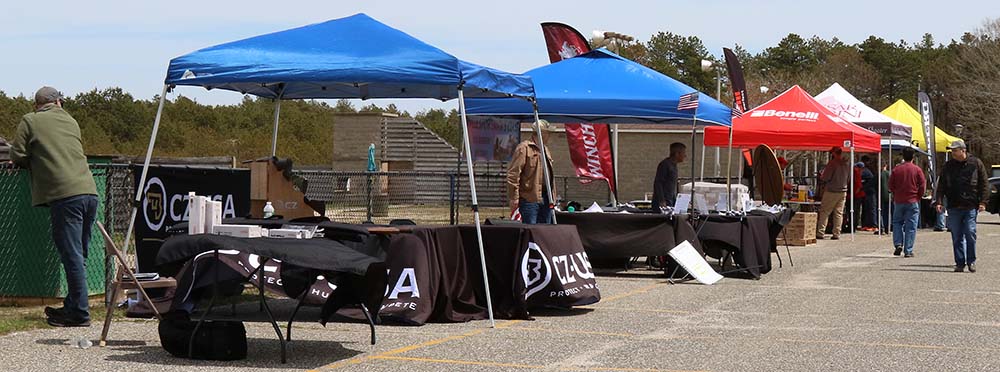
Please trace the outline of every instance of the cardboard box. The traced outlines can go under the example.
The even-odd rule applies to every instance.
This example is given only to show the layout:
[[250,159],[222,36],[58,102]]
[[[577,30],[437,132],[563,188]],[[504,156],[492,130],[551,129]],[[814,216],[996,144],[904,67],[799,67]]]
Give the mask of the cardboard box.
[[221,222],[223,210],[221,201],[214,201],[206,199],[204,232],[210,234],[214,232],[214,227],[222,224]]
[[299,229],[268,229],[268,237],[275,238],[282,238],[301,239],[305,238],[306,231]]
[[213,234],[217,235],[246,238],[258,238],[262,236],[262,230],[260,226],[256,225],[235,225],[221,224],[214,227]]
[[202,234],[206,233],[205,228],[205,202],[206,198],[195,194],[193,191],[188,194],[188,234]]

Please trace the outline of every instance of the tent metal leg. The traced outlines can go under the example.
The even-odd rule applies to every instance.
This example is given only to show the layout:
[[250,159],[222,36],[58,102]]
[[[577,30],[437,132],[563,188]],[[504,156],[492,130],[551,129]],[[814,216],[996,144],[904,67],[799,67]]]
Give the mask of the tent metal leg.
[[120,246],[123,247],[123,256],[128,256],[128,244],[131,240],[138,207],[144,190],[145,183],[148,173],[149,164],[152,156],[165,102],[165,97],[170,86],[165,84],[162,89],[156,114],[143,166],[134,201],[125,238]]
[[[550,205],[555,205],[557,202],[552,191],[552,187],[550,170],[548,166],[548,153],[543,138],[540,126],[535,124],[536,133],[535,134],[538,141],[542,159],[543,179],[545,183],[544,188],[548,195]],[[549,223],[556,224],[557,222],[554,210],[550,210],[551,222]],[[539,123],[538,111],[537,110],[537,105],[533,105],[534,109],[535,123]]]
[[275,103],[272,138],[271,151],[271,155],[272,157],[276,156],[276,148],[278,132],[279,121],[281,104],[282,99],[280,93],[277,99],[276,97]]
[[850,226],[851,238],[853,242],[855,238],[855,211],[854,207],[855,201],[855,192],[854,187],[855,179],[854,175],[855,149],[852,142],[849,167],[850,177],[850,184],[849,189],[851,206],[850,204]]
[[488,312],[491,329],[496,327],[493,310],[490,290],[488,273],[485,258],[484,246],[477,198],[470,143],[468,131],[468,124],[465,106],[463,89],[459,88],[458,91],[462,127],[463,141],[472,200],[472,208],[474,216],[482,273]]

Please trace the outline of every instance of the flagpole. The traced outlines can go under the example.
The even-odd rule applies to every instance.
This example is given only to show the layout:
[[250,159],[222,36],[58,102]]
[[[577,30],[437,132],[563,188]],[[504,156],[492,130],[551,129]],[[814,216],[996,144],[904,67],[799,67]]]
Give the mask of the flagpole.
[[695,101],[694,106],[694,112],[692,116],[692,121],[691,140],[692,144],[691,169],[691,199],[689,203],[688,212],[692,214],[695,204],[694,199],[695,201],[695,163],[696,157],[694,152],[698,149],[695,146],[696,128],[698,105],[698,92],[693,92]]

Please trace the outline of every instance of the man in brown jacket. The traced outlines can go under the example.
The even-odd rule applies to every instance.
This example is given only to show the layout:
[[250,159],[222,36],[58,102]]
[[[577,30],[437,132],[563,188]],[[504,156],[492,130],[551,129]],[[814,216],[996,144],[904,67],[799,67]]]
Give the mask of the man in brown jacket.
[[[522,142],[516,147],[509,166],[506,177],[506,186],[510,209],[519,209],[522,221],[524,224],[551,223],[551,200],[543,184],[544,178],[543,169],[541,165],[541,149],[538,144],[537,137],[537,128],[542,131],[542,144],[548,141],[549,134],[554,128],[545,119],[533,124],[531,138]],[[548,167],[549,177],[552,177],[552,163],[551,152],[546,145],[545,152]],[[554,190],[554,186],[549,188]]]
[[832,239],[836,240],[840,237],[845,202],[847,194],[850,174],[852,170],[840,147],[833,147],[830,151],[830,160],[820,177],[820,183],[825,185],[818,220],[816,234],[816,239],[824,239],[824,234],[827,222],[831,214],[833,215],[833,235]]

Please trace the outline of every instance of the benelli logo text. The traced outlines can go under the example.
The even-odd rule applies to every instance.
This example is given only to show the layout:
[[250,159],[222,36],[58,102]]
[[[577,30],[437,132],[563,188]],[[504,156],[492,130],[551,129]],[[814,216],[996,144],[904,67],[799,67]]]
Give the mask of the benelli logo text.
[[750,117],[775,117],[791,119],[816,120],[819,118],[819,113],[815,112],[800,112],[790,111],[768,110],[753,111]]

